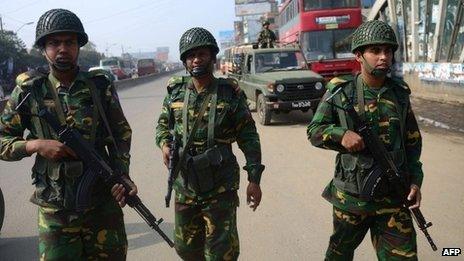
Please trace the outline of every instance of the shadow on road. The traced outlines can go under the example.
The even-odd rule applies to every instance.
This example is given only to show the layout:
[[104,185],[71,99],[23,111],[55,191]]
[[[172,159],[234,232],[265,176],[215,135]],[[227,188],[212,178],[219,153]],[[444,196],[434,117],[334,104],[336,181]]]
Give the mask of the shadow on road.
[[[167,244],[160,236],[145,223],[131,223],[126,225],[126,232],[128,236],[129,247],[127,249],[132,250],[149,246],[160,243]],[[164,223],[164,222],[159,225],[162,231],[169,237],[173,240],[173,235],[174,223]]]
[[[300,126],[307,126],[310,122],[313,116],[312,112],[311,111],[307,112],[296,111],[292,111],[287,114],[283,113],[275,114],[277,113],[272,113],[272,120],[269,126],[277,126],[275,127],[284,126],[289,126],[293,125]],[[256,117],[257,117],[256,113],[254,113]],[[257,120],[257,118],[254,119]]]
[[0,238],[0,252],[1,254],[0,259],[3,260],[39,260],[38,253],[38,236],[34,236],[32,237],[28,237],[6,238]]

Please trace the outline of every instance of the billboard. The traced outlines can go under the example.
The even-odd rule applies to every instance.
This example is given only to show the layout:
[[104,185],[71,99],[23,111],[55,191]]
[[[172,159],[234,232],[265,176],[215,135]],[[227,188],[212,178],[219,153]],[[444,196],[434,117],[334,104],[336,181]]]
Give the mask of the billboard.
[[252,15],[263,14],[271,12],[272,8],[271,3],[267,2],[262,2],[258,3],[242,4],[235,6],[235,12],[236,16],[245,16]]
[[219,31],[219,42],[221,49],[224,49],[234,45],[234,30],[228,30],[226,31]]
[[267,0],[235,0],[235,4],[237,5],[242,4],[257,3],[262,2],[270,2]]
[[234,30],[229,30],[225,31],[219,31],[219,42],[229,42],[234,40]]

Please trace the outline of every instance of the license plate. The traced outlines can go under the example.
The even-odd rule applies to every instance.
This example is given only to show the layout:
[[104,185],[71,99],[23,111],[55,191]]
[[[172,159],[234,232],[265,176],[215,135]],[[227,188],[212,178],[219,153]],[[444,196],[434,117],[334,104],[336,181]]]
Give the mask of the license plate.
[[311,102],[309,101],[299,101],[297,102],[292,102],[292,107],[295,108],[300,108],[309,107],[311,106]]

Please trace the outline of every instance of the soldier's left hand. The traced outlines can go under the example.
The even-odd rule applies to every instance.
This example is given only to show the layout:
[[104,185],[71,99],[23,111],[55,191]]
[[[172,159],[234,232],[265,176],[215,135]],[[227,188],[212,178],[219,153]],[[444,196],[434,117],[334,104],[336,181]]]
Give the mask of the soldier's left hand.
[[[120,207],[124,207],[126,204],[126,200],[125,193],[126,195],[126,190],[122,184],[116,184],[112,187],[111,192],[116,201],[119,203]],[[124,174],[122,177],[125,181],[126,183],[130,185],[131,189],[131,190],[128,194],[132,196],[135,196],[138,192],[137,186],[126,176]]]
[[258,184],[251,182],[250,182],[247,188],[247,192],[246,190],[247,196],[247,204],[255,211],[256,209],[259,205],[261,200],[262,194],[260,187]]
[[421,192],[419,186],[412,184],[410,187],[410,191],[408,197],[406,198],[410,201],[415,200],[415,201],[410,207],[409,205],[409,209],[418,208],[420,207],[421,197]]

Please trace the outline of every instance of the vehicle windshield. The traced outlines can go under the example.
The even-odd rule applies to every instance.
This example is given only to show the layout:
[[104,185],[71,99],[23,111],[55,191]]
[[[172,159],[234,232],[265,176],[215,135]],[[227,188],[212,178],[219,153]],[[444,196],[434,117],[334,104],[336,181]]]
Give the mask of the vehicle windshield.
[[139,59],[137,63],[138,67],[154,67],[154,60],[150,59],[141,59],[140,61]]
[[284,51],[282,52],[259,53],[255,55],[256,62],[255,65],[255,71],[258,73],[273,71],[277,71],[298,70],[306,68],[304,59],[302,55],[299,51]]
[[351,44],[352,34],[355,29],[336,29],[334,30],[328,30],[320,31],[306,32],[302,34],[301,46],[307,60],[336,59],[351,58],[355,56],[351,52]]
[[359,0],[304,0],[304,10],[307,11],[325,9],[347,8],[359,7]]
[[111,60],[102,60],[102,61],[101,65],[104,66],[119,66],[118,61],[113,59],[109,59]]

